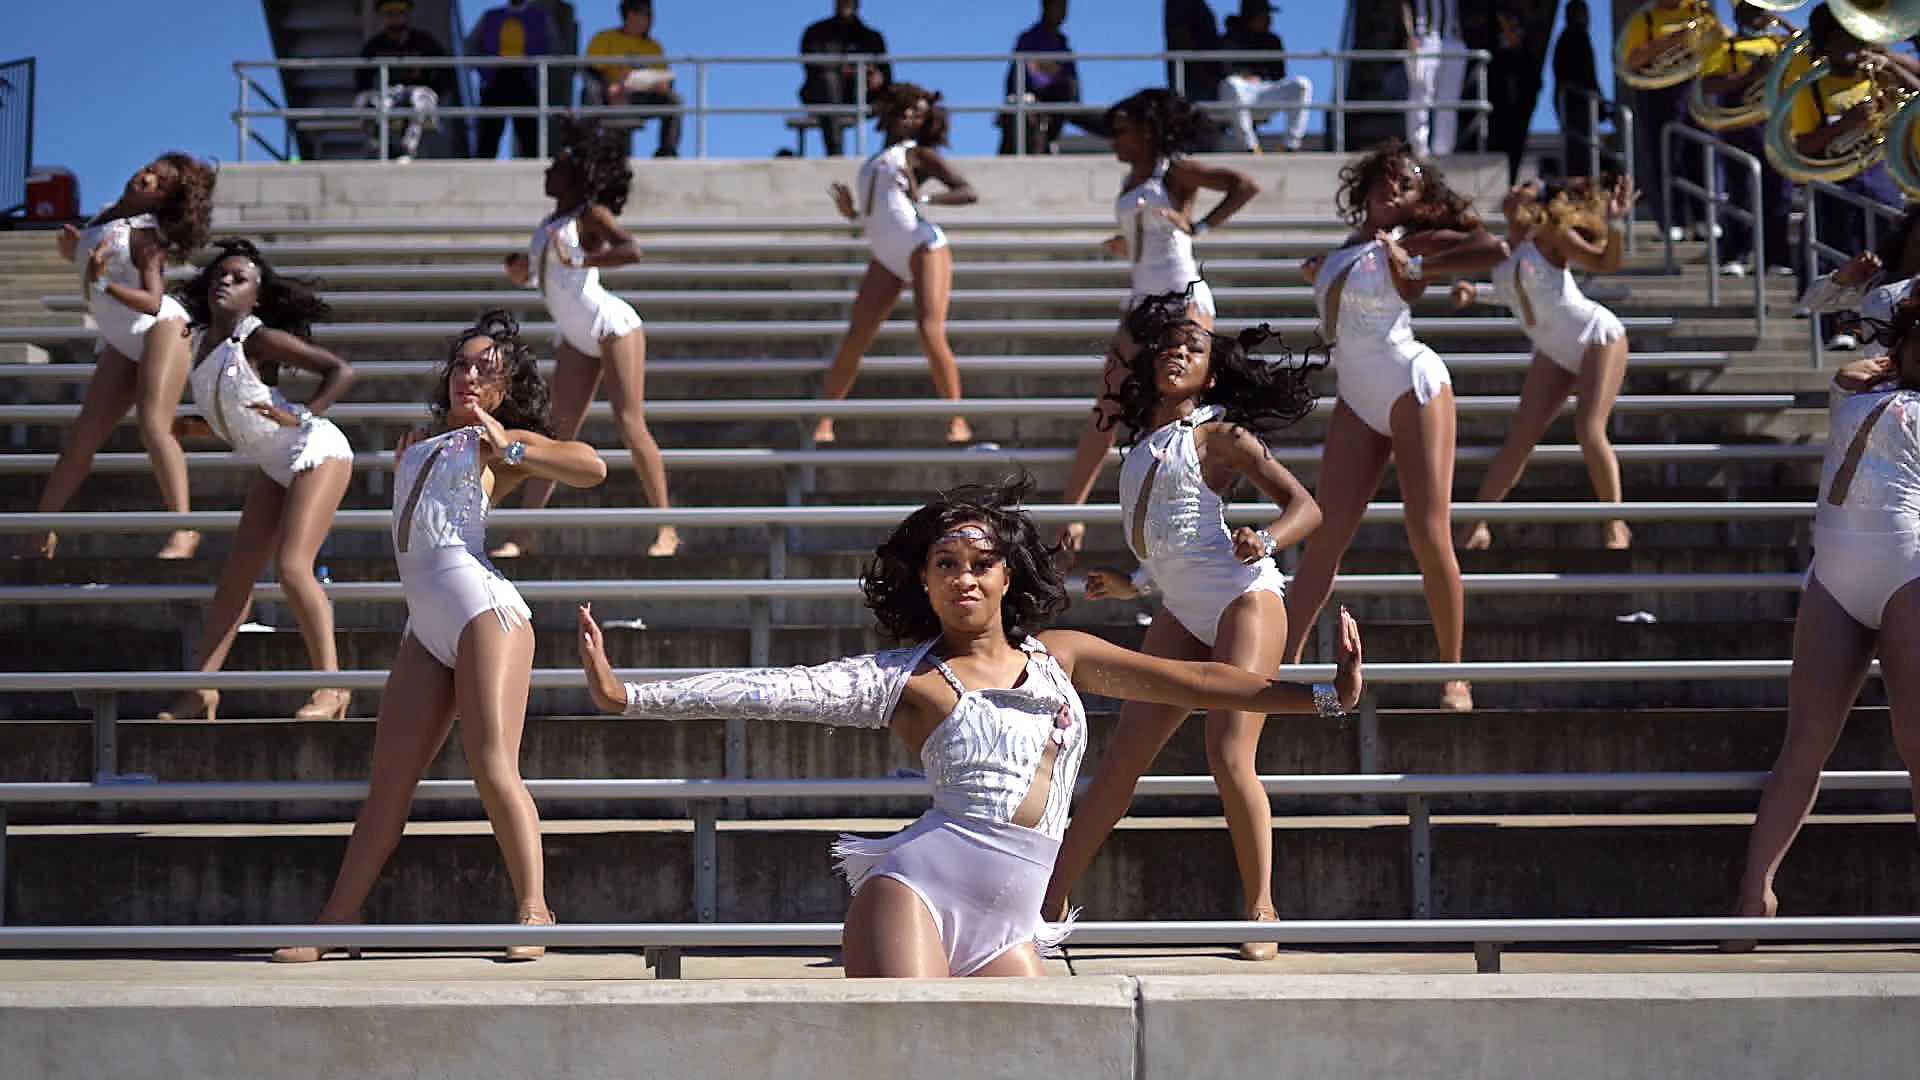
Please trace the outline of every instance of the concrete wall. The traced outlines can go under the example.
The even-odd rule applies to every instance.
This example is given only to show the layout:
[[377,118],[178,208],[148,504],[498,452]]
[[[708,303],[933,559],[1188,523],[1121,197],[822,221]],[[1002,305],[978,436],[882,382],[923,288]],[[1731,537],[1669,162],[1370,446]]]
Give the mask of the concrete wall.
[[[496,219],[509,226],[530,225],[552,207],[541,194],[544,162],[420,161],[404,165],[369,162],[235,163],[222,166],[216,197],[216,230],[243,228],[248,221],[315,220],[445,220]],[[634,160],[635,182],[625,217],[636,225],[663,218],[784,218],[819,221],[834,214],[826,189],[833,182],[850,182],[858,162],[851,159],[785,159]],[[1110,213],[1123,168],[1106,155],[1070,155],[1022,159],[993,157],[956,159],[955,165],[981,195],[981,203],[965,208],[932,207],[935,220],[965,217],[1103,216]],[[1262,192],[1246,210],[1251,214],[1334,218],[1329,193],[1336,189],[1338,171],[1353,155],[1298,153],[1259,155],[1209,155],[1207,161],[1245,170],[1261,185]],[[1446,161],[1450,183],[1473,196],[1484,212],[1493,212],[1505,187],[1504,160],[1492,155],[1468,155]]]
[[1914,975],[1624,975],[1111,977],[1013,981],[592,983],[410,987],[266,986],[214,990],[101,988],[0,992],[0,1067],[8,1077],[64,1080],[133,1074],[149,1080],[460,1077],[464,1080],[641,1076],[662,1080],[724,1076],[819,1080],[991,1077],[1311,1080],[1518,1080],[1544,1076],[1721,1079],[1911,1076],[1918,976]]

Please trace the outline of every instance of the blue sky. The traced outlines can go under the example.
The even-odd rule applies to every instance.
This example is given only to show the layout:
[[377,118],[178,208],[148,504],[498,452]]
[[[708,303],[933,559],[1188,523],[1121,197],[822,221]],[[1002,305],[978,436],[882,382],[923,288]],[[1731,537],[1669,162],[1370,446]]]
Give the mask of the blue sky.
[[[225,161],[235,158],[233,61],[272,57],[259,0],[195,0],[157,5],[150,0],[70,0],[41,3],[13,0],[8,8],[0,61],[26,55],[39,58],[34,162],[69,167],[80,177],[82,205],[91,211],[114,197],[128,174],[163,149],[179,149]],[[831,12],[831,0],[656,0],[655,36],[670,54],[756,56],[792,54],[804,24]],[[861,17],[883,32],[895,53],[988,53],[1004,51],[1037,14],[1038,0],[863,0]],[[1072,0],[1066,29],[1074,49],[1085,52],[1145,51],[1161,47],[1161,0]],[[800,72],[783,64],[716,69],[709,76],[709,99],[724,104],[791,103]],[[1334,0],[1283,0],[1274,27],[1291,49],[1335,48],[1344,4]],[[952,100],[982,102],[999,95],[1004,65],[927,64],[902,64],[895,74],[944,89]],[[776,116],[713,118],[708,133],[711,155],[762,157],[791,142]],[[1157,64],[1112,62],[1081,65],[1086,101],[1108,101],[1161,80],[1163,69]],[[987,116],[956,117],[954,147],[957,153],[991,153],[995,136]],[[617,22],[617,0],[576,0],[576,13],[585,33]],[[1553,128],[1549,85],[1533,123],[1540,130]],[[1322,88],[1328,84],[1326,64],[1299,68]],[[469,21],[488,5],[485,0],[461,0],[462,13]],[[1211,0],[1218,16],[1238,9],[1235,0]],[[635,143],[643,153],[653,146],[649,131]],[[691,93],[692,73],[682,72],[682,90]],[[682,151],[693,152],[691,124]]]

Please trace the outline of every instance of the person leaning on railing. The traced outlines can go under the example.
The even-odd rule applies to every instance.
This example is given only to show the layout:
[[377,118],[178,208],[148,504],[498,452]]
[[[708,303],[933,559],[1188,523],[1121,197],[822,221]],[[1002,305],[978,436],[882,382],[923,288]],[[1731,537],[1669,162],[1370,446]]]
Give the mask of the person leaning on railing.
[[[621,63],[601,63],[583,69],[582,104],[591,105],[682,106],[682,98],[673,91],[673,73],[663,62],[637,68]],[[621,0],[622,25],[596,32],[587,45],[587,57],[610,57],[635,55],[664,56],[662,46],[650,36],[653,20],[652,0]],[[677,111],[660,115],[660,132],[655,157],[677,157],[682,119]],[[628,135],[645,120],[636,120],[631,127],[615,124],[612,117],[600,117],[601,126]]]
[[[405,121],[397,159],[405,163],[417,155],[423,132],[436,126],[435,115],[440,98],[450,84],[451,68],[389,66],[384,95],[379,86],[379,68],[371,66],[355,69],[356,107],[377,108],[383,99],[393,119]],[[445,48],[433,35],[409,25],[412,0],[380,0],[379,9],[386,27],[363,46],[360,56],[368,60],[447,56]],[[378,157],[384,134],[375,120],[367,124],[369,156]]]
[[[833,54],[844,57],[849,54],[885,54],[886,48],[884,36],[858,19],[859,0],[835,0],[834,15],[807,26],[800,41],[801,54]],[[861,69],[858,64],[841,60],[806,63],[806,78],[798,93],[800,102],[807,105],[851,105],[857,103],[856,80]],[[829,114],[818,117],[827,157],[841,154],[841,131],[856,119]],[[893,81],[890,63],[879,61],[865,65],[865,99],[870,102]]]
[[[1261,61],[1235,60],[1226,61],[1227,74],[1221,84],[1221,100],[1236,104],[1233,129],[1242,150],[1258,153],[1261,149],[1256,126],[1277,110],[1285,116],[1285,129],[1282,139],[1283,150],[1300,150],[1309,118],[1305,106],[1311,101],[1312,84],[1305,76],[1288,75],[1284,58]],[[1270,31],[1272,7],[1263,0],[1243,0],[1239,15],[1229,17],[1222,51],[1284,51],[1284,42]]]

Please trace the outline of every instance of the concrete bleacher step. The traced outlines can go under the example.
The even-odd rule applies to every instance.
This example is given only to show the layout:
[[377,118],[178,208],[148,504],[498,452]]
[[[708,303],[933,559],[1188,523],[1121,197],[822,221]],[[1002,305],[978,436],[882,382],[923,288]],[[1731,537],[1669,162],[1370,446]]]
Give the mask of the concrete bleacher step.
[[[6,904],[13,925],[242,924],[304,923],[318,910],[337,864],[346,825],[315,826],[48,826],[12,830]],[[1496,913],[1512,917],[1709,916],[1727,911],[1747,833],[1745,815],[1600,816],[1439,818],[1431,827],[1433,916]],[[550,821],[543,830],[548,902],[569,922],[691,922],[692,836],[680,822]],[[1239,890],[1225,831],[1218,818],[1128,820],[1114,833],[1074,893],[1085,917],[1098,919],[1218,919],[1239,914]],[[1411,871],[1405,818],[1282,818],[1274,823],[1275,904],[1282,918],[1406,918],[1412,914]],[[845,886],[831,871],[826,848],[843,828],[880,835],[904,825],[902,819],[722,823],[715,858],[719,921],[830,921],[845,913]],[[1908,913],[1920,906],[1920,861],[1909,818],[1843,815],[1816,819],[1802,833],[1779,885],[1783,913]],[[512,899],[497,845],[482,823],[421,824],[402,839],[369,898],[365,914],[371,922],[488,923],[506,919]]]

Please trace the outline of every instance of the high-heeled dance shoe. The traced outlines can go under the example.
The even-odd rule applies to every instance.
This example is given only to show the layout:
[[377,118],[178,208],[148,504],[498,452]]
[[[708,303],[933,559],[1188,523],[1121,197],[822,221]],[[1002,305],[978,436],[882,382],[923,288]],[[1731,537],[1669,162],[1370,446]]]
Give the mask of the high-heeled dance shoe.
[[530,537],[514,536],[488,552],[489,557],[495,559],[506,559],[522,557],[533,554],[535,546]]
[[[519,911],[516,922],[521,925],[553,925],[558,921],[551,909],[524,908]],[[546,947],[541,945],[516,945],[506,947],[504,958],[508,961],[529,961],[543,958],[546,952]]]
[[[1762,897],[1761,910],[1757,913],[1736,909],[1732,917],[1754,917],[1773,918],[1777,915],[1778,901],[1772,890],[1768,889]],[[1719,945],[1719,952],[1730,954],[1742,954],[1754,951],[1758,944],[1758,939],[1731,939],[1722,941]]]
[[50,559],[54,558],[58,547],[58,534],[51,531],[45,531],[29,538],[27,550],[21,556],[27,558]]
[[1465,680],[1450,680],[1443,683],[1440,698],[1440,705],[1443,710],[1467,712],[1473,710],[1474,706],[1470,683]]
[[1491,531],[1485,522],[1473,522],[1470,527],[1463,528],[1456,536],[1456,547],[1461,550],[1488,550],[1491,545]]
[[[1237,956],[1242,960],[1258,962],[1273,960],[1277,955],[1277,941],[1241,943]],[[1278,921],[1278,913],[1269,907],[1250,912],[1247,917],[1251,921]]]
[[1614,519],[1603,524],[1603,545],[1608,550],[1625,550],[1631,547],[1632,531],[1624,520]]
[[221,692],[212,688],[186,692],[169,708],[156,714],[155,720],[164,721],[216,720]]
[[175,530],[164,547],[156,554],[156,558],[170,560],[193,558],[203,534],[196,530]]
[[833,420],[829,418],[823,418],[817,422],[811,439],[816,445],[831,444],[835,442],[837,438]]
[[335,688],[322,688],[313,691],[308,702],[295,711],[294,720],[308,722],[344,719],[351,696],[350,690]]
[[648,557],[663,558],[675,556],[681,545],[681,541],[676,529],[671,526],[663,526],[658,530],[655,541],[647,550]]
[[[329,954],[342,948],[338,946],[292,946],[276,949],[269,957],[271,963],[306,963],[317,962]],[[346,946],[344,948],[347,958],[356,960],[362,957],[361,946]],[[331,925],[358,925],[358,920],[348,923],[339,923]]]

